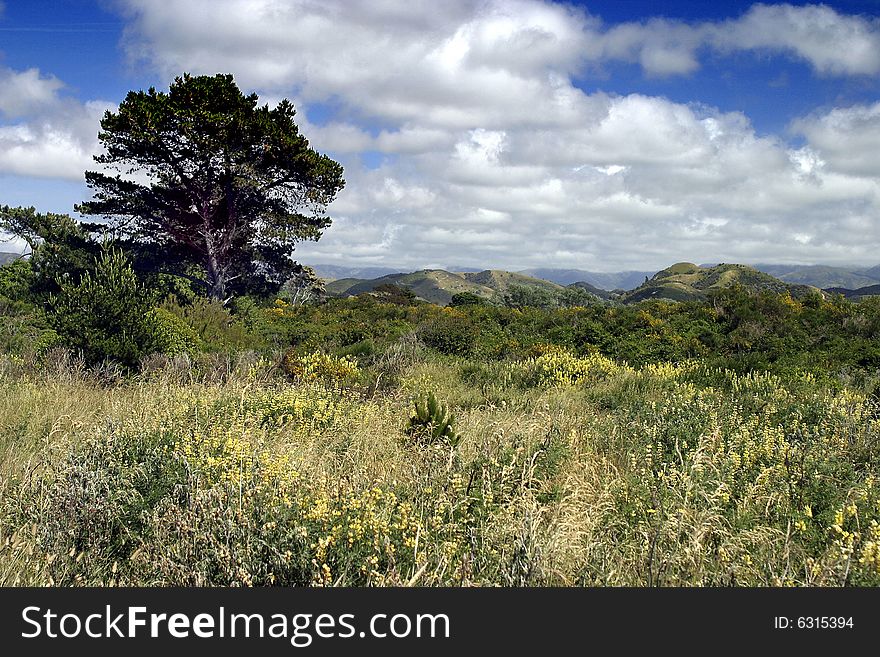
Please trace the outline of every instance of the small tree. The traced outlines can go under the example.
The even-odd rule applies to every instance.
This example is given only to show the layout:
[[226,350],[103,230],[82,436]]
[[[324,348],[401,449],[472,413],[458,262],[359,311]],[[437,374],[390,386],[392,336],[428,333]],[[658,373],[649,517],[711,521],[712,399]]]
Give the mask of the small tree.
[[[151,89],[129,93],[116,112],[105,112],[98,138],[107,151],[94,160],[120,173],[114,176],[88,171],[85,178],[95,197],[77,207],[78,211],[111,219],[120,236],[131,241],[141,259],[152,259],[153,268],[187,277],[203,286],[211,297],[224,300],[234,292],[275,290],[296,270],[290,255],[296,242],[307,239],[317,240],[330,222],[325,209],[344,185],[342,166],[312,149],[294,122],[295,108],[286,98],[274,108],[259,107],[256,94],[244,96],[230,75],[194,76],[176,77],[167,94]],[[141,174],[137,180],[129,174]]]
[[102,253],[95,263],[94,270],[86,272],[77,283],[62,282],[60,292],[49,297],[49,320],[66,346],[82,352],[87,362],[93,364],[110,358],[129,366],[135,366],[141,357],[151,350],[155,339],[154,322],[150,314],[151,306],[149,295],[139,281],[123,253],[117,250],[110,250]]
[[0,229],[24,241],[29,249],[29,292],[36,300],[45,301],[47,296],[60,290],[59,281],[77,282],[84,273],[94,265],[95,257],[100,253],[100,246],[89,234],[86,228],[68,215],[51,213],[37,213],[34,207],[30,208],[2,206],[0,210]]
[[326,292],[324,283],[311,267],[300,266],[298,270],[285,282],[281,289],[281,296],[294,306],[320,302],[326,300]]
[[415,293],[410,288],[391,283],[384,283],[377,286],[373,289],[373,294],[380,300],[386,303],[405,306],[414,304],[417,298]]
[[486,301],[484,298],[472,292],[461,292],[453,295],[448,305],[452,307],[479,305],[485,305]]

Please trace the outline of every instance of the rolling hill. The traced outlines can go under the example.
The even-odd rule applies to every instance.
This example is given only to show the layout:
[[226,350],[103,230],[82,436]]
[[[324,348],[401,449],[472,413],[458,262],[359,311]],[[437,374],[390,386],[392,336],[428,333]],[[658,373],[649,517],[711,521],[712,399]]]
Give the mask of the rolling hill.
[[828,288],[824,291],[834,294],[841,294],[849,300],[857,301],[867,297],[876,296],[880,296],[880,284],[873,284],[875,285],[865,286],[855,289],[849,289],[841,287],[834,287]]
[[498,270],[487,270],[479,272],[465,272],[459,273],[442,270],[422,270],[410,273],[397,273],[366,280],[354,278],[336,280],[327,284],[326,291],[331,296],[353,296],[370,292],[380,285],[387,284],[397,285],[410,289],[420,299],[442,305],[448,304],[454,294],[464,292],[471,292],[488,300],[502,295],[513,285],[536,287],[551,290],[560,290],[563,286],[551,282],[530,277],[517,273]]
[[648,299],[664,299],[677,301],[704,300],[711,291],[738,284],[753,290],[768,290],[776,292],[790,291],[796,295],[803,294],[816,289],[810,286],[789,284],[746,265],[728,264],[707,267],[689,263],[678,263],[659,272],[636,289],[622,295],[621,300],[626,304]]

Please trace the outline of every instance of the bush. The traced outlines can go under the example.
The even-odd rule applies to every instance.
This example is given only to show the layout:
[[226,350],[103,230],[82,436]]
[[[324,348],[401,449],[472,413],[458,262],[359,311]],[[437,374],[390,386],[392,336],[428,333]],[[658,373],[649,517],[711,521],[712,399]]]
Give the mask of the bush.
[[206,351],[229,351],[253,347],[255,341],[253,336],[247,332],[242,322],[237,320],[219,301],[199,297],[189,304],[180,303],[176,296],[170,296],[161,304],[160,308],[177,317],[191,330],[198,341],[200,348]]
[[153,339],[152,344],[153,350],[159,353],[170,355],[186,354],[191,355],[200,350],[201,341],[197,333],[183,319],[164,308],[153,308],[148,315],[148,319],[152,324]]
[[141,357],[150,351],[154,340],[153,325],[149,318],[151,300],[122,251],[110,250],[102,253],[95,263],[94,270],[86,272],[78,283],[73,284],[63,280],[59,282],[62,291],[49,297],[49,321],[66,346],[81,352],[88,363],[93,364],[110,359],[131,367],[136,366]]
[[471,292],[462,292],[453,295],[448,305],[452,307],[475,305],[485,305],[486,301],[483,297]]
[[418,336],[425,345],[445,354],[460,356],[467,356],[472,352],[479,333],[479,329],[468,316],[447,307],[441,315],[420,325],[417,332]]
[[358,375],[360,371],[356,361],[347,356],[339,357],[321,352],[299,355],[293,350],[289,350],[283,358],[281,366],[286,373],[303,381],[320,382],[333,385],[342,383]]

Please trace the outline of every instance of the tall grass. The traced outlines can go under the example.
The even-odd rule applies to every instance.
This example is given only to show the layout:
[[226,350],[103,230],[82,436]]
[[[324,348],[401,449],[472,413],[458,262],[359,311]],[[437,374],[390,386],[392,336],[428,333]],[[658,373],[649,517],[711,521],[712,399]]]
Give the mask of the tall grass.
[[[359,383],[289,378],[269,360],[251,357],[195,363],[181,357],[152,361],[136,379],[87,370],[66,356],[41,369],[7,361],[0,369],[0,585],[34,585],[831,585],[880,583],[880,496],[877,481],[879,420],[875,401],[853,389],[830,388],[807,376],[741,375],[695,363],[632,368],[603,359],[554,354],[520,362],[473,362],[453,357],[433,357],[408,344],[364,373]],[[407,431],[413,397],[432,392],[456,414],[457,446],[416,442]]]

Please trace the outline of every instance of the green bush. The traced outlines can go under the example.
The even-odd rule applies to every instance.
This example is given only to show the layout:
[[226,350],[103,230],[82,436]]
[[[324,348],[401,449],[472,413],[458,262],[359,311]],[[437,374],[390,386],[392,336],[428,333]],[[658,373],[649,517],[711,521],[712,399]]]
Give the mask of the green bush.
[[152,324],[152,331],[153,335],[152,346],[154,351],[169,355],[187,354],[191,355],[200,350],[201,340],[192,327],[181,318],[165,308],[158,307],[151,310],[147,318]]
[[419,338],[428,346],[444,354],[460,356],[467,356],[472,352],[479,334],[479,329],[468,316],[456,310],[447,308],[444,313],[433,319],[426,321],[419,326],[417,332]]
[[211,352],[222,351],[232,351],[257,347],[258,340],[253,332],[249,332],[243,322],[235,316],[220,302],[200,297],[188,304],[181,303],[176,296],[170,296],[159,307],[181,320],[193,333],[201,349]]
[[109,359],[134,367],[143,355],[150,351],[154,340],[152,321],[148,318],[152,303],[149,295],[138,279],[123,252],[109,249],[96,259],[94,270],[86,272],[78,283],[59,281],[61,291],[49,297],[49,319],[52,326],[61,338],[65,346],[81,352],[88,363],[93,364]]
[[448,305],[452,307],[475,305],[485,305],[486,301],[483,297],[471,292],[462,292],[453,295]]

